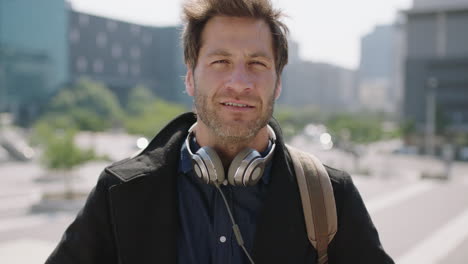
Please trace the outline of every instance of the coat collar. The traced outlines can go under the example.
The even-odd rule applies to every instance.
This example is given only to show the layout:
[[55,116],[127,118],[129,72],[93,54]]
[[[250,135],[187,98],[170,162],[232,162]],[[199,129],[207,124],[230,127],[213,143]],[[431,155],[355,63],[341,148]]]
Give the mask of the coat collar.
[[[109,167],[105,170],[121,179],[124,183],[111,187],[110,192],[110,205],[118,251],[123,263],[176,263],[177,257],[177,233],[179,229],[179,217],[177,211],[177,185],[178,165],[181,146],[189,128],[196,120],[194,113],[186,113],[173,120],[153,139],[145,150],[134,158],[125,160]],[[299,193],[282,137],[280,128],[277,122],[273,118],[270,123],[277,136],[277,146],[272,162],[272,175],[268,193],[265,199],[263,208],[259,215],[252,254],[257,263],[299,263],[309,245],[306,234]]]
[[178,155],[183,139],[185,139],[188,130],[192,124],[196,122],[196,118],[194,113],[184,113],[173,120],[162,129],[152,140],[147,147],[135,156],[112,165],[106,168],[106,171],[114,175],[123,181],[127,182],[140,177],[148,176],[153,172],[159,170],[162,166],[166,166],[168,160],[178,159]]

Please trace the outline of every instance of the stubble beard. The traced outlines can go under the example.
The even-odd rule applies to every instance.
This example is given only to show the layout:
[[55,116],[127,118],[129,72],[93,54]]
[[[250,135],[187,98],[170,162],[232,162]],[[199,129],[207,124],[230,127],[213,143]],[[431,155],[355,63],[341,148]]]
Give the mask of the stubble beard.
[[197,88],[195,86],[195,91],[194,100],[197,116],[218,138],[223,144],[235,144],[244,143],[254,138],[262,128],[266,126],[272,116],[274,108],[275,95],[274,91],[270,98],[266,102],[266,109],[260,114],[259,119],[241,122],[236,124],[232,122],[230,123],[226,122],[222,117],[217,114],[215,109],[209,107],[215,105],[215,102],[210,102],[207,95],[199,93]]

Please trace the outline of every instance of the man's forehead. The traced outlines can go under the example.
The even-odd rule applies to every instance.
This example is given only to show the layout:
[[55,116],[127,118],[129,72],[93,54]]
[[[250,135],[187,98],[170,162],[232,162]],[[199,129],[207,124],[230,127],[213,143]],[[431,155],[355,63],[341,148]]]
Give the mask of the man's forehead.
[[232,55],[230,50],[230,46],[234,46],[240,42],[247,45],[251,43],[250,47],[255,49],[248,51],[246,55],[253,57],[264,57],[271,58],[272,56],[273,48],[272,37],[270,29],[266,22],[262,19],[256,18],[240,17],[215,16],[209,20],[202,31],[200,44],[201,50],[205,48],[205,44],[209,43],[210,48],[206,51],[209,56],[219,55],[226,56]]

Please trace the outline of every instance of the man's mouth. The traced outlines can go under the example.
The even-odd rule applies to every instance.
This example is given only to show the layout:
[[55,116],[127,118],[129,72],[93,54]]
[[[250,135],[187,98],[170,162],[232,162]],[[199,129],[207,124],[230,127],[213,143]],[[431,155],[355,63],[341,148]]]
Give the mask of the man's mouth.
[[220,104],[223,104],[221,105],[234,107],[245,108],[253,108],[255,107],[245,104],[238,103],[228,102],[224,102]]

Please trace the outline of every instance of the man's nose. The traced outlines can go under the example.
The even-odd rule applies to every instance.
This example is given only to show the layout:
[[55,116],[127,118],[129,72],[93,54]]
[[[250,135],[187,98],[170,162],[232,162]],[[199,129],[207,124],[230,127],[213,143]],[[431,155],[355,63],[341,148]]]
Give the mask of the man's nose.
[[239,92],[246,91],[250,91],[253,87],[253,82],[252,77],[248,71],[248,70],[245,65],[238,65],[233,68],[228,84],[228,88]]

